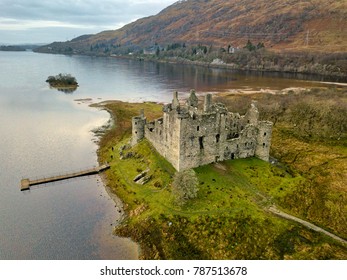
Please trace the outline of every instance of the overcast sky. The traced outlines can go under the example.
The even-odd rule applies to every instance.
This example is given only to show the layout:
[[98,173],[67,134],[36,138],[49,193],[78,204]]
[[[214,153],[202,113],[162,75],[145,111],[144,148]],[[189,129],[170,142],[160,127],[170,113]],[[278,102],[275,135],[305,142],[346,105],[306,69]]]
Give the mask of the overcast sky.
[[156,14],[166,7],[178,0],[130,0],[126,1],[122,0],[0,0],[0,44],[41,43],[49,43],[55,41],[63,41],[70,40],[80,35],[97,33],[104,30],[112,30],[117,29],[139,18]]

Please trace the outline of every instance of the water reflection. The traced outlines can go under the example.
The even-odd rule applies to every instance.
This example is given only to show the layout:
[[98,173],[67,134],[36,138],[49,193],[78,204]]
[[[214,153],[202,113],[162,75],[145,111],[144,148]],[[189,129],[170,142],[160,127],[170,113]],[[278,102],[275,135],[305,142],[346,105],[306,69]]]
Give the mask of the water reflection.
[[70,94],[74,93],[77,89],[77,87],[56,87],[50,86],[50,89],[55,90],[62,92],[66,94]]

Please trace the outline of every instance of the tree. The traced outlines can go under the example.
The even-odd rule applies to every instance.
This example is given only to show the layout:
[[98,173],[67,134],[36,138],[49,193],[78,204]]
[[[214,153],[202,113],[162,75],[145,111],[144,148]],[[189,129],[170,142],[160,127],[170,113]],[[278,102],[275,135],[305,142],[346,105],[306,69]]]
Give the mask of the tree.
[[177,172],[174,177],[173,184],[172,183],[173,188],[172,190],[176,198],[176,200],[179,205],[183,205],[189,200],[193,198],[197,197],[198,187],[198,180],[194,170],[190,169],[189,170],[185,170],[180,172]]
[[71,74],[63,74],[61,73],[55,76],[49,76],[46,81],[47,82],[51,85],[50,86],[56,87],[63,86],[76,86],[78,85],[77,81],[75,77],[71,76]]
[[265,47],[264,43],[260,42],[257,44],[256,50],[257,49],[265,48]]
[[256,45],[255,47],[249,39],[245,47],[244,48],[249,50],[250,51],[254,51],[256,49]]

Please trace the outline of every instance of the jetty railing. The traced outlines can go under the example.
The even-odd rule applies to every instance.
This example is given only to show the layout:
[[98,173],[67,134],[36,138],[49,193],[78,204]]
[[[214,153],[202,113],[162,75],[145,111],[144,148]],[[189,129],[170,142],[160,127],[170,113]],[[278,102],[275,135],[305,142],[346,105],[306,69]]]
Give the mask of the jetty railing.
[[56,175],[47,177],[31,179],[27,178],[21,180],[21,191],[31,190],[30,189],[31,186],[43,184],[53,182],[74,178],[91,175],[97,174],[105,170],[110,168],[110,164],[104,164],[100,166],[87,169],[64,174],[60,175]]

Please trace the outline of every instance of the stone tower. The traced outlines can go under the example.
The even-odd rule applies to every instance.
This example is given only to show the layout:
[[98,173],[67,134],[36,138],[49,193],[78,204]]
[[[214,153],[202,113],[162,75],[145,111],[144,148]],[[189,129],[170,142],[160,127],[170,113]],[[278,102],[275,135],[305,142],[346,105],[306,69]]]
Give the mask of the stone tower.
[[180,105],[178,98],[178,92],[176,92],[178,91],[174,92],[173,96],[172,105],[172,109],[177,110],[179,109]]
[[135,145],[144,138],[145,134],[146,119],[144,115],[144,111],[142,110],[141,109],[140,115],[132,118],[132,138],[131,145],[133,146]]
[[269,161],[269,155],[271,143],[272,131],[272,122],[267,121],[263,121],[258,123],[258,130],[257,143],[255,151],[255,156],[262,160],[267,161]]
[[193,107],[197,107],[198,105],[198,99],[195,93],[195,90],[191,90],[190,95],[190,96],[187,100],[187,105]]
[[207,94],[205,97],[204,102],[204,112],[206,112],[206,113],[210,111],[211,110],[212,100],[212,96],[211,94]]
[[250,124],[256,126],[258,125],[259,115],[258,109],[257,109],[256,105],[256,101],[252,101],[251,106],[247,112],[245,116],[245,118],[247,122],[247,124]]

